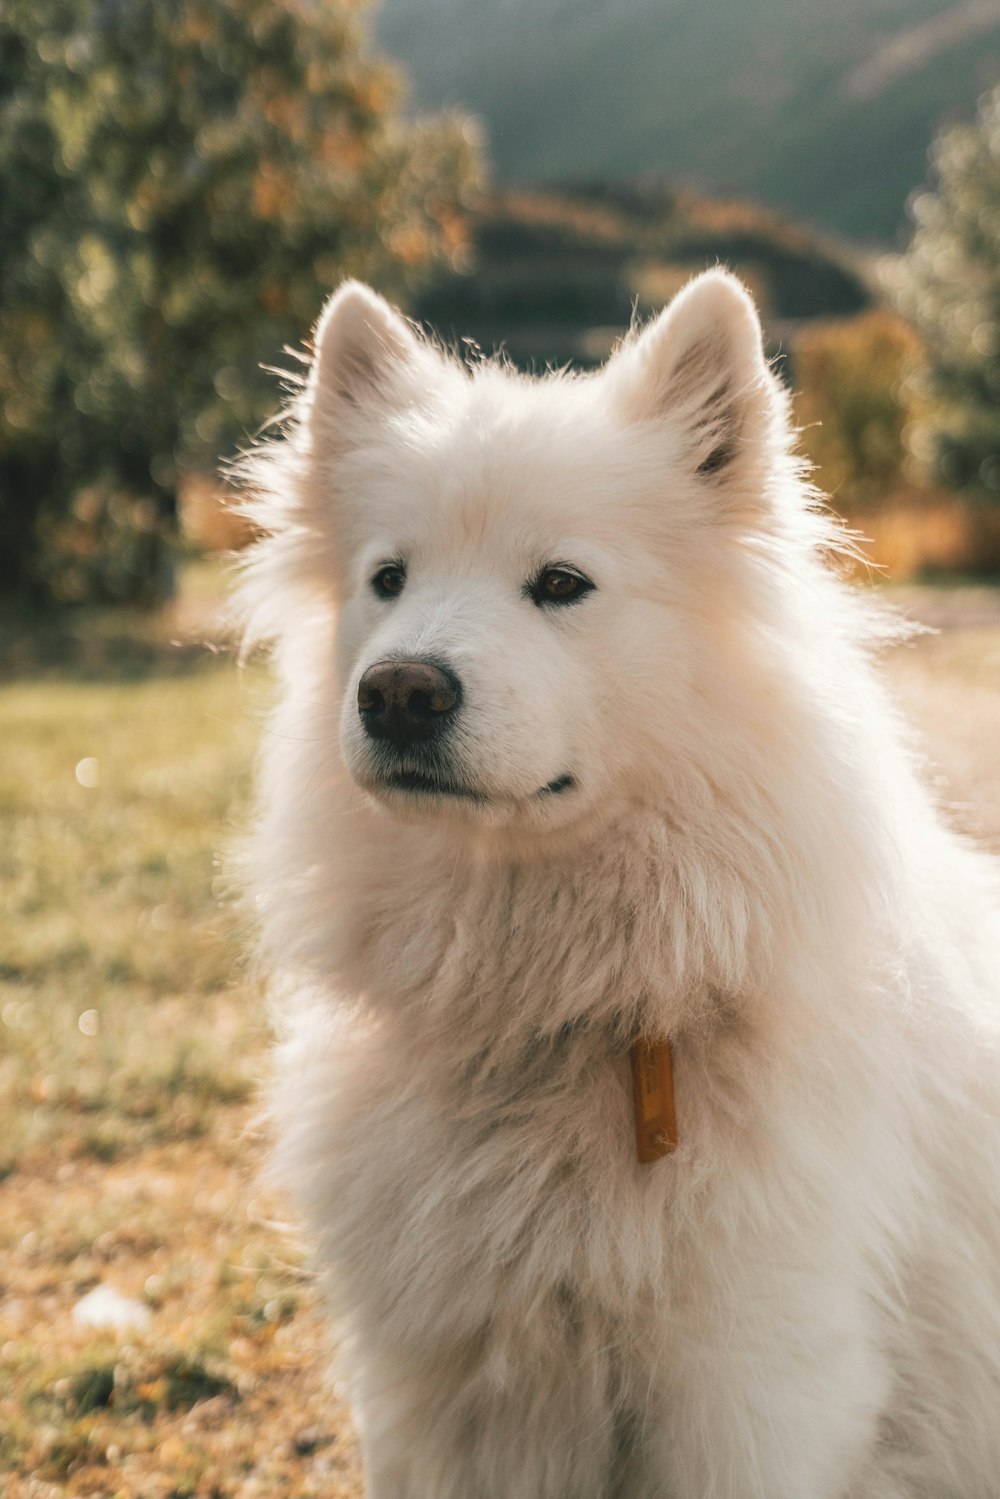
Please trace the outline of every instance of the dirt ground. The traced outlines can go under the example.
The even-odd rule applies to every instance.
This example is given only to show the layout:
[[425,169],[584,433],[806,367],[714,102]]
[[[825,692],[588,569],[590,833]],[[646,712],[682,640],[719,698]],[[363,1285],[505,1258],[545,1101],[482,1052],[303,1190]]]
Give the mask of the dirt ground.
[[926,753],[926,776],[951,823],[1000,853],[1000,589],[983,588],[951,589],[900,588],[891,595],[898,608],[931,631],[892,651],[885,666],[900,706],[921,737]]

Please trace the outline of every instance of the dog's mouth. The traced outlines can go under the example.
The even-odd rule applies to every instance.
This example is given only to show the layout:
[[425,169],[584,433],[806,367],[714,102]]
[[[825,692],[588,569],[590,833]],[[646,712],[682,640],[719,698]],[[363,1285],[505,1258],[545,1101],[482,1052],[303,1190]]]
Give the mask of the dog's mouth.
[[[469,801],[479,805],[510,799],[441,775],[412,769],[401,769],[384,773],[370,789],[374,791],[385,790],[406,792],[421,797],[443,797]],[[577,785],[573,774],[565,773],[542,786],[531,795],[531,800],[539,800],[561,795]]]
[[384,776],[381,782],[383,788],[408,792],[423,796],[442,796],[468,800],[478,803],[484,803],[490,799],[485,793],[478,789],[447,778],[414,770],[398,770]]

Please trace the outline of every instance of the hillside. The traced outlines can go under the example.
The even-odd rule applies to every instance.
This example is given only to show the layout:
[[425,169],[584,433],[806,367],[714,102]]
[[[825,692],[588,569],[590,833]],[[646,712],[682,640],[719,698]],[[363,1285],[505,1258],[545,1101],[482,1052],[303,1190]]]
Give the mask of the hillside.
[[987,0],[841,0],[834,6],[812,0],[578,0],[383,0],[376,22],[377,40],[411,78],[414,106],[462,105],[483,117],[500,179],[540,182],[594,175],[615,177],[653,171],[715,191],[760,199],[849,235],[872,241],[891,241],[901,228],[907,194],[924,178],[927,144],[941,119],[971,116],[977,96],[1000,77],[1000,3]]
[[443,275],[417,298],[411,310],[448,339],[471,337],[488,351],[501,344],[519,365],[573,362],[580,367],[598,363],[630,321],[634,307],[641,315],[659,309],[693,273],[721,261],[739,272],[755,293],[773,345],[781,344],[802,320],[852,315],[869,305],[871,295],[859,270],[818,235],[754,205],[712,199],[655,182],[587,182],[544,191],[521,190],[492,193],[478,207],[470,220],[470,258],[463,272]]

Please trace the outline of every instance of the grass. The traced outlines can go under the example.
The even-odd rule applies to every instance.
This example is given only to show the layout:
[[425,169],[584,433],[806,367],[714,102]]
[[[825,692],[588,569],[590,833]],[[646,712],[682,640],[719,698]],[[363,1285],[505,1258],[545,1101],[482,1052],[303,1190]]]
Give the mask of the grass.
[[[88,650],[82,671],[57,654],[48,675],[0,684],[0,1193],[0,1491],[8,1499],[61,1494],[143,1499],[176,1496],[320,1495],[332,1499],[359,1493],[353,1438],[337,1399],[325,1385],[323,1332],[297,1242],[271,1220],[286,1207],[266,1201],[257,1183],[261,1147],[252,1120],[268,1030],[260,996],[240,966],[241,927],[222,853],[245,817],[250,759],[268,689],[263,678],[207,656],[161,661],[163,641],[125,671]],[[120,1336],[74,1327],[73,1305],[96,1285],[109,1285],[148,1308],[150,1327]]]
[[78,1155],[93,1147],[103,1159],[171,1136],[203,1134],[217,1105],[246,1099],[253,1084],[246,1059],[260,1021],[235,992],[231,940],[234,917],[214,898],[224,878],[216,851],[239,814],[254,717],[241,702],[235,676],[215,670],[189,676],[100,686],[62,681],[9,685],[4,692],[5,739],[0,747],[0,873],[4,894],[0,1011],[6,1044],[0,1067],[0,1092],[15,1101],[15,1128],[0,1143],[0,1172],[70,1139]]
[[[0,692],[0,1276],[0,1490],[7,1499],[174,1499],[320,1499],[357,1499],[361,1492],[355,1443],[344,1409],[326,1379],[324,1332],[300,1246],[278,1221],[288,1210],[258,1186],[263,1144],[253,1124],[256,1091],[266,1066],[267,1027],[260,995],[241,966],[242,930],[221,854],[246,816],[251,755],[268,689],[263,676],[184,648],[178,662],[148,625],[142,654],[118,659],[114,631],[103,625],[73,646],[33,653],[23,642]],[[903,592],[901,603],[943,625],[943,631],[897,653],[890,667],[903,704],[926,732],[937,762],[940,791],[954,818],[1000,849],[1000,594]],[[149,1328],[117,1335],[75,1327],[73,1305],[95,1286],[110,1286],[147,1308]]]

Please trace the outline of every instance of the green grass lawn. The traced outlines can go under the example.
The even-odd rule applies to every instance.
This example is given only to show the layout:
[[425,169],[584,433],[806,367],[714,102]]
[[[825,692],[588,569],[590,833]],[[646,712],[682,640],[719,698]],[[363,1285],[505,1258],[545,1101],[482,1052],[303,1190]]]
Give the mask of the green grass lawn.
[[14,1103],[12,1127],[0,1142],[0,1172],[59,1148],[108,1160],[156,1140],[204,1132],[217,1105],[246,1099],[252,1082],[248,1057],[260,1032],[259,1008],[240,992],[232,938],[238,917],[221,902],[227,888],[221,851],[245,806],[255,707],[253,687],[242,691],[235,671],[216,668],[188,676],[103,685],[62,681],[13,684],[2,691],[4,734],[0,747],[0,881],[3,890],[0,1001],[5,1046],[0,1065],[0,1095]]
[[[227,871],[227,853],[245,820],[251,755],[268,695],[264,675],[209,658],[180,672],[143,664],[130,680],[52,678],[0,684],[0,1280],[0,1490],[7,1499],[50,1494],[135,1496],[356,1494],[353,1443],[335,1399],[323,1391],[322,1337],[297,1245],[270,1221],[286,1207],[265,1201],[257,1184],[260,1150],[252,1122],[267,1036],[263,1004],[241,961],[243,923]],[[148,1308],[150,1327],[123,1336],[74,1328],[72,1306],[96,1285],[109,1285]]]

